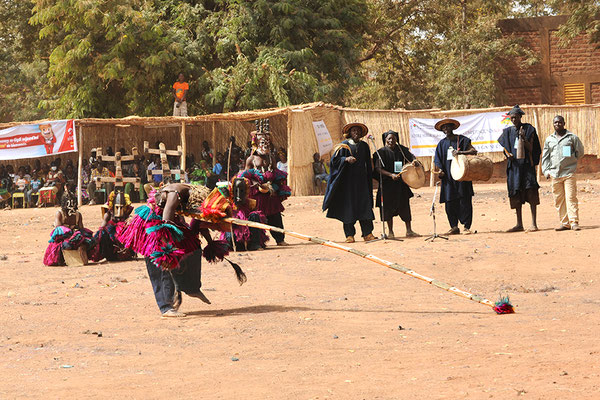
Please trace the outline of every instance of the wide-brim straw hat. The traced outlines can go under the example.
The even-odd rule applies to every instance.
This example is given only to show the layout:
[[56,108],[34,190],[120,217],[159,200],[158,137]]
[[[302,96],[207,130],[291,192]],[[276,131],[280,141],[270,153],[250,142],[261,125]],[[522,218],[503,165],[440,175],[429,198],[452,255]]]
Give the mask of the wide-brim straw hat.
[[349,137],[349,132],[352,127],[357,126],[361,128],[362,132],[359,138],[361,138],[367,135],[368,131],[368,129],[366,125],[361,123],[353,122],[355,123],[350,123],[344,126],[342,130],[342,133],[345,137]]
[[439,121],[435,124],[435,129],[439,131],[442,131],[441,127],[447,124],[453,124],[453,129],[455,130],[460,126],[460,122],[454,119],[448,118],[446,118]]

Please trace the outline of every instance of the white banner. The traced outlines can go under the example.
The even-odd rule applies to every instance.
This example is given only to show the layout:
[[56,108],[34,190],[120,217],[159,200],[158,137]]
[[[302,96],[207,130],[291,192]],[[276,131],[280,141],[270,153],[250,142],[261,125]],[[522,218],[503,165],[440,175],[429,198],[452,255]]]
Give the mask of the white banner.
[[320,156],[327,154],[333,149],[333,141],[324,121],[313,121],[313,125],[317,141]]
[[37,124],[21,125],[5,129],[0,131],[0,160],[9,160],[41,157],[64,153],[77,151],[77,147],[74,120],[60,120],[58,121],[50,121]]
[[[488,112],[452,118],[460,122],[460,126],[454,133],[463,135],[469,138],[475,148],[479,152],[501,152],[502,148],[497,141],[503,129],[512,125],[511,121],[506,112]],[[446,136],[443,132],[435,130],[434,125],[441,119],[432,119],[410,118],[409,123],[410,144],[411,152],[416,156],[430,156],[434,155],[436,146],[439,141]]]

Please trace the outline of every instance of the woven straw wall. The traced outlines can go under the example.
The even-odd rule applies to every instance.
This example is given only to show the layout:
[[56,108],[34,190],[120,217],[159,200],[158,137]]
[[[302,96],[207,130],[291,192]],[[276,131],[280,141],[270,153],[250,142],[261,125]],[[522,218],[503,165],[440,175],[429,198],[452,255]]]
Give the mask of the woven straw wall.
[[[234,136],[238,145],[245,149],[256,119],[269,118],[273,141],[276,148],[282,147],[288,149],[289,182],[293,195],[311,195],[319,192],[313,183],[312,156],[318,149],[312,122],[323,120],[331,134],[334,145],[342,140],[341,129],[344,124],[352,122],[361,122],[367,125],[375,140],[375,146],[369,143],[373,152],[383,145],[380,134],[390,129],[400,132],[400,143],[409,146],[408,118],[440,118],[495,111],[508,111],[510,107],[462,110],[366,110],[349,109],[322,103],[313,103],[283,108],[224,114],[218,114],[186,118],[167,117],[110,119],[86,119],[77,121],[78,130],[83,136],[83,157],[88,158],[92,148],[112,146],[115,152],[123,146],[129,154],[132,146],[137,146],[139,151],[143,152],[143,143],[146,139],[153,148],[158,140],[164,142],[168,149],[176,149],[181,143],[181,123],[186,122],[186,153],[195,155],[195,159],[199,161],[202,141],[207,140],[215,152],[225,153],[229,144],[229,137]],[[600,105],[563,106],[532,105],[522,107],[526,114],[522,120],[536,126],[542,144],[547,136],[553,132],[552,120],[557,114],[565,117],[567,129],[578,135],[584,143],[586,154],[600,156]],[[70,159],[77,164],[77,153],[61,154],[63,162]],[[503,161],[502,153],[486,153],[495,162]],[[430,169],[431,161],[430,157],[420,157],[426,169]],[[13,161],[15,166],[34,163],[31,159]],[[41,161],[48,164],[54,157],[49,157]],[[18,124],[0,124],[0,128]],[[330,156],[323,156],[327,162]]]

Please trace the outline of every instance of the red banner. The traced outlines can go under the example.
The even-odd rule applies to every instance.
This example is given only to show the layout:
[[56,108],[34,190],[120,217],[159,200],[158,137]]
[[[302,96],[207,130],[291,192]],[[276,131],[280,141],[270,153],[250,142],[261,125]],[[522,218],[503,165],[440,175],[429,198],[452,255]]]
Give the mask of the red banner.
[[9,160],[27,158],[35,158],[57,154],[77,151],[76,135],[74,121],[72,120],[61,120],[59,121],[50,121],[37,124],[21,125],[2,130],[0,130],[0,160]]

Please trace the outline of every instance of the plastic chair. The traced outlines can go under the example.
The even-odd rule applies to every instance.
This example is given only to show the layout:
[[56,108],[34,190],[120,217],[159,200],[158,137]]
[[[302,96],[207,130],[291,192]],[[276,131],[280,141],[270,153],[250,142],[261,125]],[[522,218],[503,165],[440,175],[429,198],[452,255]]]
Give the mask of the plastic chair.
[[14,192],[12,195],[12,207],[14,210],[15,206],[15,199],[21,199],[21,208],[26,208],[25,193],[21,192]]

